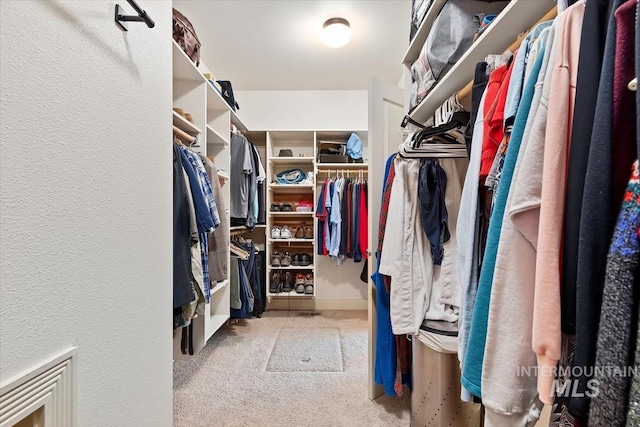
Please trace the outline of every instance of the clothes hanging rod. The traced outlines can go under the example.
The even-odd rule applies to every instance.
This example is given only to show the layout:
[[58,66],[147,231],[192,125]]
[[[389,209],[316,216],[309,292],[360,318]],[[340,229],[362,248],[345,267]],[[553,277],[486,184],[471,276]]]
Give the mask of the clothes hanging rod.
[[125,22],[144,22],[148,28],[155,28],[155,23],[149,16],[136,2],[135,0],[126,0],[129,4],[135,11],[138,15],[124,15],[124,11],[119,4],[116,4],[115,9],[115,22],[119,27],[122,31],[128,31]]

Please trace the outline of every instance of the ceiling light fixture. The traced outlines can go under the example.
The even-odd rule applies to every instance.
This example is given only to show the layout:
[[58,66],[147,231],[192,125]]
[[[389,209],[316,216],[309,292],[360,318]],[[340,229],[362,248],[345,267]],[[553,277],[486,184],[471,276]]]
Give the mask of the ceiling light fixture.
[[339,48],[345,46],[351,39],[350,23],[345,19],[341,18],[331,18],[324,23],[323,28],[323,39],[326,45],[333,48]]

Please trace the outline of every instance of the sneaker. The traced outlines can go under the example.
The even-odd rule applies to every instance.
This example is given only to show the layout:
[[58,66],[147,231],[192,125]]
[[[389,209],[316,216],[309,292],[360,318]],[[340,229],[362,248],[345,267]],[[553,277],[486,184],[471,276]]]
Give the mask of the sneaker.
[[299,232],[299,229],[303,228],[301,227],[292,226],[291,228],[290,226],[290,232],[293,238],[294,236],[296,239]]
[[304,237],[304,232],[303,227],[298,227],[295,232],[294,235],[296,239],[303,239]]
[[311,256],[311,255],[305,253],[301,255],[300,264],[300,266],[308,266],[312,264],[313,260]]
[[281,237],[281,228],[278,226],[273,226],[271,230],[271,238],[274,239],[280,239]]
[[304,235],[304,239],[313,239],[313,228],[310,226],[305,226],[303,231]]
[[282,212],[292,212],[292,207],[290,203],[286,203],[282,204]]
[[272,293],[277,294],[275,293],[280,293],[281,289],[281,280],[280,273],[276,272],[272,272],[271,275],[271,279],[269,288],[269,292]]
[[282,227],[280,231],[280,239],[291,239],[292,237],[291,232],[289,227],[285,225],[285,226]]
[[293,288],[293,279],[292,272],[288,271],[284,273],[284,279],[282,287],[282,292],[291,292]]
[[295,289],[296,293],[301,294],[305,293],[305,278],[304,274],[300,273],[299,272],[296,276],[295,285]]
[[283,267],[287,267],[291,265],[292,261],[292,259],[289,253],[290,252],[285,252],[283,256],[281,257],[280,266]]
[[304,285],[305,283],[304,289],[304,293],[308,295],[313,295],[314,291],[313,273],[307,273],[304,280]]
[[271,261],[271,266],[274,267],[280,267],[281,265],[281,258],[280,254],[276,251],[272,254]]
[[301,254],[298,253],[293,256],[292,263],[293,266],[300,266],[300,265],[302,258]]
[[313,202],[309,200],[303,200],[299,202],[297,208],[296,206],[296,211],[299,212],[312,212],[313,210]]

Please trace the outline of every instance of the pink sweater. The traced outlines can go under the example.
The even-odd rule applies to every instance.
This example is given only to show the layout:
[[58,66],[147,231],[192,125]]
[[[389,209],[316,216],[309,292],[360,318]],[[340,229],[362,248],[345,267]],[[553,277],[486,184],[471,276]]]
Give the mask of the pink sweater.
[[532,342],[538,363],[538,390],[541,400],[547,404],[553,403],[552,388],[555,368],[560,357],[561,339],[560,298],[561,254],[568,154],[573,116],[580,42],[585,5],[584,1],[580,1],[565,11],[566,17],[563,27],[558,29],[557,39],[558,48],[552,75],[545,137],[539,230],[537,250]]

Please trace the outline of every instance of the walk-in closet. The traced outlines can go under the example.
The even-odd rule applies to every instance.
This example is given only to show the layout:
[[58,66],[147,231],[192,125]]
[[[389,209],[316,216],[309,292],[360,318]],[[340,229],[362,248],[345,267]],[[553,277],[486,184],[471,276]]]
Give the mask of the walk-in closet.
[[164,426],[385,427],[640,427],[640,96],[636,88],[640,53],[639,0],[54,0],[3,0],[0,4],[0,427]]

